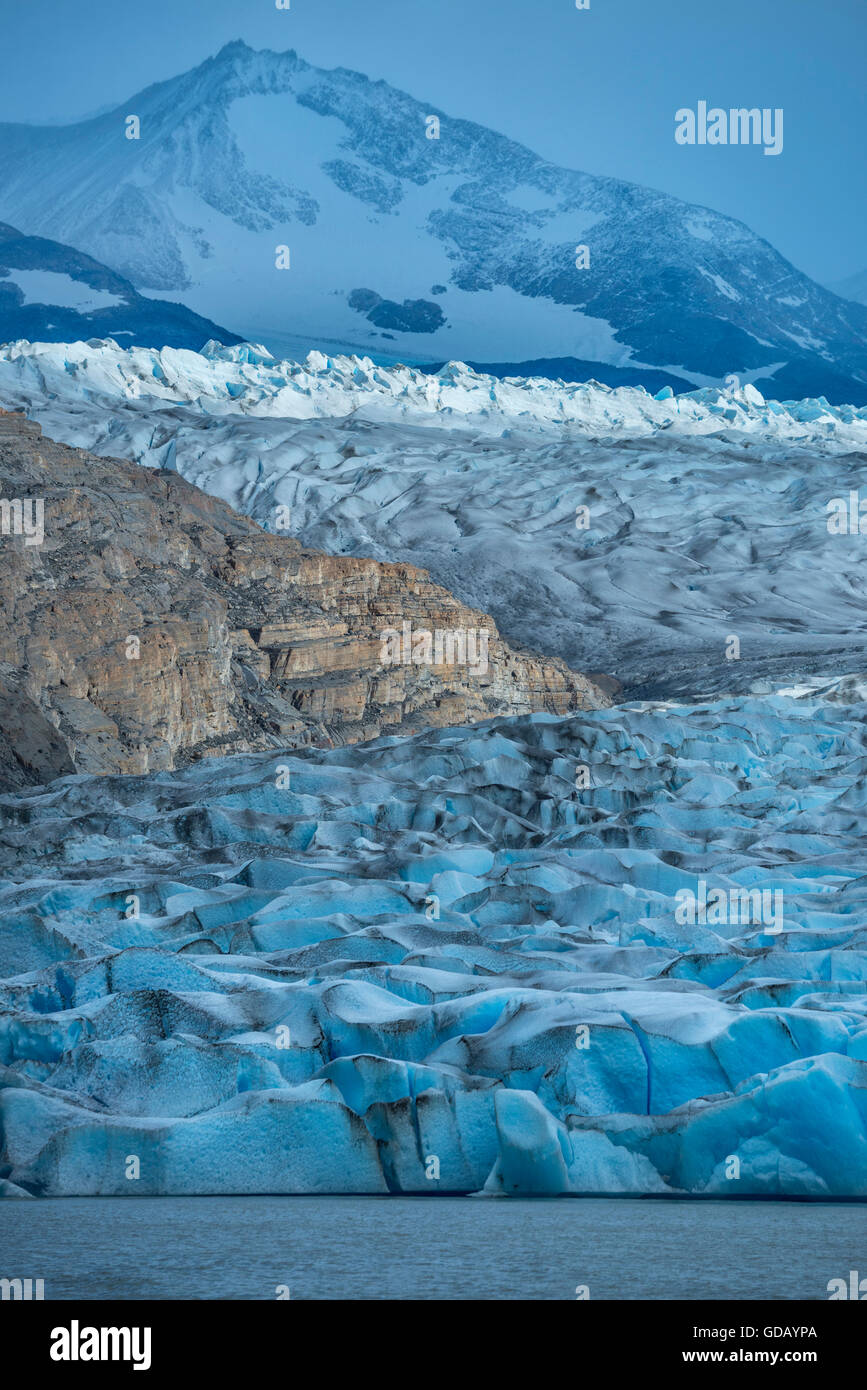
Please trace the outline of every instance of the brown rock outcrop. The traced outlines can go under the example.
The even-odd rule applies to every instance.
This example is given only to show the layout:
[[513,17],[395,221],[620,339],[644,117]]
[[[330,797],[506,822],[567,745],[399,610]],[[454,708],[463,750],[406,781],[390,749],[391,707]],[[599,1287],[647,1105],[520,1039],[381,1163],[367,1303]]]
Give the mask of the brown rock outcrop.
[[[172,473],[101,458],[41,438],[38,425],[0,415],[0,709],[6,740],[0,756],[0,788],[40,782],[70,771],[142,773],[206,756],[273,747],[344,743],[436,725],[470,723],[496,715],[541,710],[558,713],[610,703],[600,689],[559,661],[512,649],[501,640],[491,617],[466,607],[414,566],[324,554],[268,532]],[[436,664],[383,664],[383,633],[410,623],[412,632],[488,633],[487,663],[448,662],[448,647]]]

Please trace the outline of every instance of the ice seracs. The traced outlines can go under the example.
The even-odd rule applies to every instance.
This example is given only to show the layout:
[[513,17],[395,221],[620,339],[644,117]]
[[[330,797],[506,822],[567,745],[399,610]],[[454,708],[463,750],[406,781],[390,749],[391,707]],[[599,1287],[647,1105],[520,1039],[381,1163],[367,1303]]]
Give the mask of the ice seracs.
[[156,410],[187,404],[211,415],[229,414],[296,421],[362,414],[363,420],[453,427],[462,423],[494,436],[506,428],[531,430],[569,426],[580,435],[595,437],[643,437],[664,429],[679,435],[714,435],[734,428],[766,441],[817,442],[840,448],[862,445],[867,434],[867,407],[831,406],[825,398],[784,402],[767,399],[754,385],[736,378],[727,388],[705,387],[676,396],[668,386],[652,397],[642,387],[608,387],[594,381],[579,383],[536,378],[500,378],[476,372],[462,362],[451,362],[434,374],[407,365],[382,366],[367,357],[330,355],[312,350],[303,361],[277,360],[260,344],[225,346],[211,339],[199,353],[184,349],[123,348],[111,338],[62,344],[16,341],[0,346],[0,389],[11,396],[27,388],[34,390],[34,409],[38,409],[40,393],[59,387],[58,415],[66,402],[116,399],[118,403],[137,402]]
[[[289,1192],[684,1193],[721,1196],[867,1196],[867,890],[864,879],[867,744],[863,681],[787,694],[698,705],[628,706],[565,717],[532,716],[325,751],[210,760],[183,771],[136,777],[66,777],[39,791],[0,798],[0,1056],[1,1176],[8,1194]],[[700,896],[702,880],[712,892],[782,895],[782,924],[734,918],[681,925],[675,908],[685,888]],[[590,786],[575,790],[576,765],[591,767]]]

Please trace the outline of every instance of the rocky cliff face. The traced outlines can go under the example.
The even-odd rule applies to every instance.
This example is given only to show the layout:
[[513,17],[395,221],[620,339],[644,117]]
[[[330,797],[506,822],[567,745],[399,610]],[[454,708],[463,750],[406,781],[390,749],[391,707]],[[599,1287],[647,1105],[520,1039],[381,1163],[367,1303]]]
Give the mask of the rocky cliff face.
[[[95,456],[41,438],[39,428],[18,416],[0,415],[0,612],[0,716],[7,737],[0,753],[0,788],[16,787],[74,771],[142,773],[175,767],[196,758],[271,747],[340,744],[437,725],[470,723],[499,714],[544,711],[558,714],[609,703],[602,690],[561,663],[507,647],[489,616],[467,608],[415,566],[324,554],[264,530],[177,476]],[[420,665],[424,632],[456,634],[457,649]],[[487,633],[487,660],[461,661],[460,641],[481,642]],[[401,635],[388,648],[397,664],[383,660],[383,633],[391,628]]]

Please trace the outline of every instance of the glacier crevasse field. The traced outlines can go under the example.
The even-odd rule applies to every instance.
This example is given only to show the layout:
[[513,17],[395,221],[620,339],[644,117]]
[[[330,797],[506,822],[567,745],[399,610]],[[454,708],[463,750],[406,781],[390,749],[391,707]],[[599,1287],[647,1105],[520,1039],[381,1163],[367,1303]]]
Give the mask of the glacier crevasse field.
[[864,671],[863,535],[830,532],[828,503],[861,492],[867,443],[867,408],[831,407],[826,400],[768,401],[748,382],[725,392],[712,386],[683,395],[534,379],[498,380],[453,362],[436,374],[313,352],[304,363],[280,362],[253,345],[156,352],[97,339],[77,344],[14,343],[0,348],[0,392],[7,404],[25,408],[51,437],[98,454],[174,470],[270,530],[284,529],[317,550],[417,563],[464,602],[491,614],[507,641],[560,657],[575,669],[616,677],[630,700],[729,694],[735,674],[722,654],[727,633],[738,633],[742,644],[738,690],[765,679],[767,689],[810,674],[827,675]]
[[[0,1062],[0,1185],[7,1195],[275,1192],[867,1196],[867,911],[865,686],[849,678],[779,694],[684,705],[636,704],[563,718],[530,716],[333,750],[219,760],[145,778],[75,776],[0,802]],[[681,903],[716,902],[685,924]]]

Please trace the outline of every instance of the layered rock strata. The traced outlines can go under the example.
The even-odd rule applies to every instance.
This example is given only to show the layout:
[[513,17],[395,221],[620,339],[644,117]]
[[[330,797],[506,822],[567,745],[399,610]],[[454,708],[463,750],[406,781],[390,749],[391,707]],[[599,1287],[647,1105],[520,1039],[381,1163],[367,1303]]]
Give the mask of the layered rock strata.
[[495,715],[542,711],[559,714],[610,703],[600,688],[562,663],[507,646],[489,615],[466,607],[414,565],[322,553],[265,530],[169,471],[147,469],[53,443],[21,415],[0,415],[0,709],[7,738],[0,756],[0,788],[13,788],[71,772],[140,773],[170,769],[200,757],[284,746],[333,746],[431,726],[464,725]]

